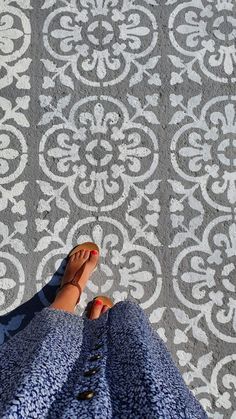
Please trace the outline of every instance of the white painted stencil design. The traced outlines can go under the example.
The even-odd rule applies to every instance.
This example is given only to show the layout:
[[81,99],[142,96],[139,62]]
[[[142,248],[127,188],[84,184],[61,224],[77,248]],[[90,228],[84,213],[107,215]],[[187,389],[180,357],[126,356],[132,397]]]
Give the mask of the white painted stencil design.
[[96,294],[107,294],[116,303],[127,298],[136,300],[145,311],[152,325],[169,348],[187,384],[213,419],[236,419],[236,219],[236,11],[234,0],[38,0],[0,0],[0,314],[10,316],[0,324],[0,344],[21,328],[24,314],[14,315],[10,313],[37,294],[41,306],[48,306],[54,297],[65,267],[65,257],[76,243],[95,241],[100,249],[100,261],[81,297],[79,315]]

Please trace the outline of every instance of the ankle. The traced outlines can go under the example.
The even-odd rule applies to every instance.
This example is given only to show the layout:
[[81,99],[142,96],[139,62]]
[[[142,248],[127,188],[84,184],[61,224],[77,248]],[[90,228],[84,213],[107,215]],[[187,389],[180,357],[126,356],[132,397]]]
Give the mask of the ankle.
[[77,304],[78,299],[80,295],[80,291],[77,287],[70,284],[66,284],[61,290],[59,290],[53,302],[50,306],[51,307],[60,309],[74,313],[75,307]]

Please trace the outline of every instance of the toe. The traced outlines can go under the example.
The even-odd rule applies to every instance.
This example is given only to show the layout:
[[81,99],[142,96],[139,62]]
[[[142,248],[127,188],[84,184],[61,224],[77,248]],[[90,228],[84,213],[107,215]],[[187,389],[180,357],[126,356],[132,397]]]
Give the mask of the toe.
[[109,310],[109,306],[105,305],[104,304],[101,312],[102,314]]
[[99,255],[97,251],[96,250],[92,250],[90,253],[89,260],[92,264],[96,264],[97,262],[98,257]]
[[100,317],[103,306],[103,302],[102,301],[97,299],[97,300],[94,301],[92,305],[91,311],[89,317],[89,319],[94,320],[94,319],[98,319]]
[[75,254],[71,256],[69,260],[72,262],[74,262],[76,259],[76,254]]
[[77,257],[83,258],[84,256],[85,250],[83,249],[79,251],[78,254],[79,256]]
[[78,261],[81,256],[81,252],[79,251],[78,251],[71,257],[75,258],[72,260],[76,262],[77,261]]
[[90,251],[89,250],[85,250],[83,257],[83,259],[87,260],[88,259],[90,255]]

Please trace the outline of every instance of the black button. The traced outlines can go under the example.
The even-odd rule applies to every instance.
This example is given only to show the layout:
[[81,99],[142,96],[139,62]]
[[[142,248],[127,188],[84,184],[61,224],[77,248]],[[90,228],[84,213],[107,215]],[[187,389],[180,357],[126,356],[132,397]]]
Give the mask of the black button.
[[92,349],[95,350],[99,349],[103,347],[103,344],[98,344]]
[[88,390],[83,392],[82,392],[77,395],[76,398],[79,400],[87,400],[92,398],[96,393],[92,390]]
[[98,354],[99,355],[95,355],[88,360],[90,361],[95,361],[101,358],[102,358],[102,356]]
[[100,369],[101,368],[97,368],[95,369],[91,369],[85,372],[84,371],[84,376],[87,376],[85,377],[90,376],[91,376],[98,372]]

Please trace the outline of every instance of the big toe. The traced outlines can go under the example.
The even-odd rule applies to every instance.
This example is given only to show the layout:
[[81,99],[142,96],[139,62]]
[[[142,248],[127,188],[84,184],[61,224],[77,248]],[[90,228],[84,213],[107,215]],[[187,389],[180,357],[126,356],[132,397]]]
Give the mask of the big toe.
[[93,266],[95,266],[97,263],[99,256],[99,255],[98,251],[94,250],[93,249],[90,253],[90,254],[89,258],[87,262]]
[[103,306],[103,304],[101,300],[95,300],[92,304],[92,305],[89,317],[91,320],[96,319],[100,317]]
[[92,306],[88,318],[92,320],[97,319],[104,313],[109,309],[109,307],[105,305],[102,304],[104,303],[100,300],[98,299],[94,299],[96,300],[92,302]]

